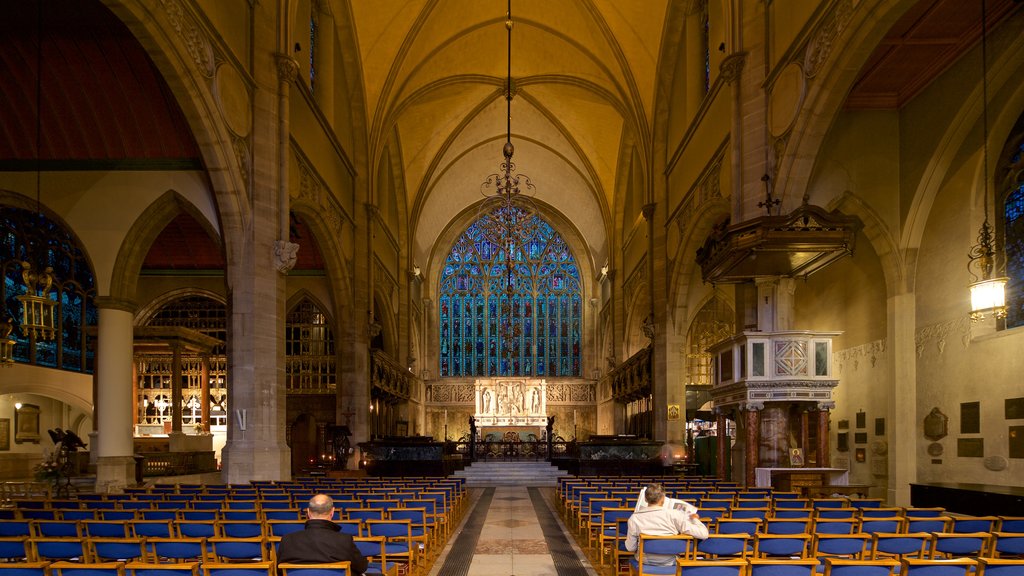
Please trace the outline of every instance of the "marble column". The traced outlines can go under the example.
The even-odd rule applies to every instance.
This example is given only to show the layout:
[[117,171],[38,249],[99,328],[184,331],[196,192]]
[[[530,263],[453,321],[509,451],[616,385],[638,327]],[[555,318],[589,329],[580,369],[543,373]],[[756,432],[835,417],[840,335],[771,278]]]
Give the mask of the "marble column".
[[96,371],[99,375],[98,395],[95,399],[97,410],[103,417],[99,419],[94,448],[97,454],[97,466],[96,489],[97,493],[120,493],[128,484],[134,484],[134,473],[132,412],[135,407],[132,395],[133,327],[135,304],[129,301],[110,297],[96,297],[95,304],[98,310],[98,323]]
[[817,463],[818,467],[831,467],[829,448],[829,418],[830,412],[828,408],[820,407],[816,413],[817,417],[817,445],[816,449]]
[[805,467],[809,466],[810,458],[810,446],[809,437],[810,415],[811,413],[806,410],[801,410],[800,415],[800,436],[799,440],[804,462],[803,466]]
[[747,487],[752,487],[756,485],[756,481],[755,468],[759,467],[760,429],[760,406],[748,405],[744,408],[743,415],[744,413],[746,432],[744,482]]
[[716,426],[717,430],[716,447],[717,454],[716,471],[716,476],[721,479],[728,480],[727,473],[728,469],[727,465],[730,454],[729,439],[727,433],[727,418],[725,412],[717,409],[716,414]]

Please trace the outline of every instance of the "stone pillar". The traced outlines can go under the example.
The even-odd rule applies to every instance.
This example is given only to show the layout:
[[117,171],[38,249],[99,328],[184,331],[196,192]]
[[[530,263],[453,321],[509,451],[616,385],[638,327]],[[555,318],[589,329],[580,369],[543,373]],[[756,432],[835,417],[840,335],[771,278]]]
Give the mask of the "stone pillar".
[[829,437],[829,418],[830,412],[828,408],[824,407],[819,407],[817,413],[817,441],[816,454],[818,467],[831,467],[829,449],[830,444]]
[[[256,119],[250,140],[252,177],[249,181],[248,220],[244,227],[223,232],[241,238],[228,253],[226,284],[229,297],[229,340],[228,425],[227,442],[222,452],[223,466],[222,480],[228,483],[246,483],[252,480],[290,480],[291,456],[286,444],[284,327],[286,295],[285,276],[295,262],[298,246],[288,241],[288,174],[289,144],[288,97],[297,76],[298,64],[286,54],[257,51],[253,56],[252,116]],[[278,6],[272,3],[255,3],[253,7],[253,42],[257,45],[275,45],[280,24]]]
[[716,447],[717,456],[716,469],[716,476],[723,480],[728,480],[727,472],[728,470],[727,464],[730,453],[729,438],[727,432],[727,418],[725,413],[720,409],[716,411],[716,426],[717,430]]
[[757,406],[748,404],[744,410],[746,429],[745,460],[745,475],[744,482],[747,487],[753,487],[756,483],[755,468],[759,467],[760,423],[760,410],[761,406]]
[[98,422],[97,436],[92,447],[97,452],[97,468],[96,491],[100,493],[120,493],[126,485],[134,484],[134,475],[132,412],[134,402],[132,396],[133,326],[135,304],[129,301],[108,297],[96,297],[95,302],[99,314],[96,371],[100,375],[99,394],[95,400],[97,411],[104,416]]
[[888,364],[890,388],[888,394],[887,424],[892,423],[891,428],[887,430],[890,443],[888,454],[888,471],[887,502],[889,506],[910,506],[910,484],[917,481],[917,459],[920,421],[917,410],[917,395],[915,325],[916,297],[911,291],[887,298],[888,331]]

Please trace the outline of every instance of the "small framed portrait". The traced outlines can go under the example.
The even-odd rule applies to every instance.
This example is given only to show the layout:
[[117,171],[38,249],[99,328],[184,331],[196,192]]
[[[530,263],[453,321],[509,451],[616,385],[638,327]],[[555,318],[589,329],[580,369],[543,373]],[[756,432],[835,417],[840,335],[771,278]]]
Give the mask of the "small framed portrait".
[[855,455],[855,459],[857,463],[862,463],[866,461],[866,448],[856,448]]
[[676,421],[680,420],[681,415],[680,404],[669,404],[667,407],[667,421]]
[[803,454],[801,448],[790,448],[790,465],[793,467],[802,467],[804,464],[804,459]]

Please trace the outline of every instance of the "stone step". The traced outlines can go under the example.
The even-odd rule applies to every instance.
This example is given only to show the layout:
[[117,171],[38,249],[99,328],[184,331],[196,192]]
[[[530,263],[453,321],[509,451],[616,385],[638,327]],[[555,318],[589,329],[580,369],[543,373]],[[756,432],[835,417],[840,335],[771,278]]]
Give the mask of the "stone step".
[[560,476],[565,476],[566,472],[561,470],[547,462],[533,461],[480,461],[472,464],[466,468],[455,473],[455,477],[464,478],[468,487],[503,486],[519,485],[526,486],[557,486],[557,481]]

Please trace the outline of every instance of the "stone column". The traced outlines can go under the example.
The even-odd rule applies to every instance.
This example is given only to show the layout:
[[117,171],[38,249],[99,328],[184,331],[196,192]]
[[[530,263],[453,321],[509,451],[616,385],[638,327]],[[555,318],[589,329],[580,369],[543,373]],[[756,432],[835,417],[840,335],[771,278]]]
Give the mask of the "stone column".
[[727,473],[728,469],[727,464],[730,453],[729,439],[727,433],[727,418],[725,412],[720,409],[716,409],[716,426],[717,430],[716,447],[717,454],[716,471],[717,477],[724,480],[728,480]]
[[[245,226],[224,232],[242,239],[228,256],[226,284],[229,297],[229,329],[228,438],[223,452],[223,482],[244,483],[253,480],[290,480],[291,456],[285,441],[285,372],[284,322],[286,311],[285,275],[294,264],[298,246],[288,241],[288,182],[287,171],[289,152],[288,96],[296,79],[298,66],[290,56],[257,51],[253,57],[252,113],[255,121],[251,139],[252,174],[248,199],[248,220]],[[259,3],[253,5],[253,36],[258,45],[274,45],[279,24],[277,4]]]
[[816,449],[817,463],[817,467],[831,467],[829,449],[830,444],[829,439],[829,418],[830,412],[827,407],[819,407],[817,413],[817,445]]
[[744,414],[746,427],[745,462],[745,485],[752,488],[756,483],[755,468],[759,467],[760,423],[760,406],[749,404],[744,408]]
[[892,424],[889,433],[887,502],[889,506],[910,506],[910,484],[917,481],[917,442],[920,434],[917,407],[917,395],[915,325],[916,297],[911,291],[888,297],[887,305],[888,329],[888,360],[889,380],[887,422]]
[[135,303],[111,297],[96,297],[95,302],[99,314],[96,370],[100,377],[96,399],[97,411],[104,416],[98,421],[97,437],[93,446],[97,454],[97,468],[96,489],[97,493],[120,493],[126,485],[134,484],[134,473],[132,415],[134,401],[132,397],[133,323]]
[[[131,364],[132,370],[131,382],[132,388],[132,401],[133,407],[132,412],[132,416],[133,432],[134,430],[134,426],[139,423],[139,408],[138,403],[139,403],[137,367],[134,358]],[[95,397],[95,389],[94,391],[94,399]]]

